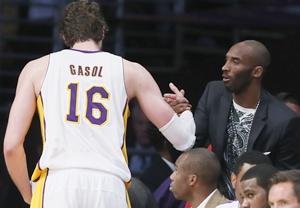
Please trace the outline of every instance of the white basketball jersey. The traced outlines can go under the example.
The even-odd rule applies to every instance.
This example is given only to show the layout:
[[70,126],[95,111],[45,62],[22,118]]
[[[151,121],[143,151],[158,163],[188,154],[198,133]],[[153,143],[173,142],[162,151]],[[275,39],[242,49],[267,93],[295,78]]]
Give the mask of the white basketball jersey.
[[123,72],[123,63],[121,57],[105,52],[87,52],[69,49],[50,54],[50,59],[47,73],[43,83],[40,96],[38,100],[38,104],[42,127],[42,133],[44,141],[44,145],[42,155],[39,162],[41,168],[57,169],[70,168],[83,168],[94,169],[113,174],[119,177],[126,182],[130,180],[130,173],[127,163],[127,156],[122,153],[125,143],[125,132],[128,107]]

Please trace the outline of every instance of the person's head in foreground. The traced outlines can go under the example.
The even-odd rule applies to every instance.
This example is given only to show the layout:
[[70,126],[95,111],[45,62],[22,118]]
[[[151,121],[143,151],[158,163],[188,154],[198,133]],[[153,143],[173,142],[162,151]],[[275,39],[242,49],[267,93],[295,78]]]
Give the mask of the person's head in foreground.
[[214,153],[209,151],[204,148],[195,148],[182,153],[176,161],[176,168],[174,172],[170,176],[171,181],[170,190],[174,193],[175,198],[189,202],[193,207],[197,207],[206,197],[216,189],[217,185],[221,172],[221,167],[219,161]]
[[271,181],[271,185],[269,193],[269,204],[271,208],[300,208],[300,170],[289,170],[287,171],[281,171],[277,173],[272,177]]
[[277,169],[270,165],[266,164],[260,164],[251,168],[245,173],[241,179],[240,187],[241,193],[240,191],[242,202],[240,205],[243,208],[268,208],[268,192],[270,183],[270,179],[277,171]]
[[243,175],[252,167],[259,164],[269,164],[271,165],[272,163],[269,157],[261,152],[253,150],[254,151],[248,151],[244,153],[239,157],[238,158],[233,168],[233,172],[231,175],[231,182],[234,189],[236,198],[239,202],[240,203],[242,203],[242,200],[240,196],[240,181]]

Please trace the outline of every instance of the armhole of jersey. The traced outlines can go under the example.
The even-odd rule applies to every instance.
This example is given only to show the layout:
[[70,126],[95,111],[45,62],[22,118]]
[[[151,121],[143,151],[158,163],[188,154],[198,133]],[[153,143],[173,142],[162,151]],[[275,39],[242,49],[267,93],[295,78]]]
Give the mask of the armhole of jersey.
[[50,68],[51,60],[52,53],[51,53],[47,56],[49,56],[48,61],[46,72],[44,77],[43,78],[43,79],[39,93],[40,96],[41,94],[41,93],[45,83],[46,83],[47,80],[47,76]]
[[123,83],[126,95],[126,99],[127,101],[129,97],[128,96],[127,88],[125,78],[125,69],[124,64],[124,60],[121,56],[121,63],[123,75]]

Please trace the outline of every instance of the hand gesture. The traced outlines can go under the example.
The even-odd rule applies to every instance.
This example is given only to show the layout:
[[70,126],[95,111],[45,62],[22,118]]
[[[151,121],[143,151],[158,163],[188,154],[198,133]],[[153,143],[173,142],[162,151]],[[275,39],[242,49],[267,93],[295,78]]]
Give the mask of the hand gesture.
[[189,102],[184,96],[184,92],[185,93],[183,89],[179,90],[173,83],[170,83],[169,86],[173,93],[165,93],[164,95],[164,99],[173,109],[177,114],[179,114],[186,110],[191,110],[192,105]]

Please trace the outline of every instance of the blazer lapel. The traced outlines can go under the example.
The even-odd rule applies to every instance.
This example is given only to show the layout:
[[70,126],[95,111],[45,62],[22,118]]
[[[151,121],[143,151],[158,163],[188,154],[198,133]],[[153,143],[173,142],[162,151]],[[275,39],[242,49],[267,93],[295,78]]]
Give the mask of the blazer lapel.
[[268,105],[267,96],[265,91],[262,91],[262,93],[261,100],[256,112],[253,120],[252,125],[250,132],[247,150],[252,150],[256,140],[261,132],[265,126],[266,123],[265,120],[267,116],[267,111]]

